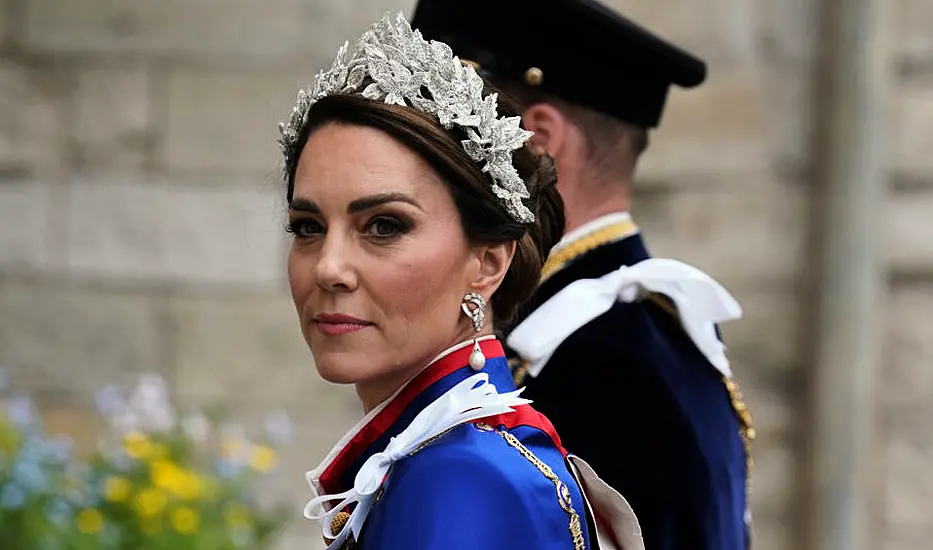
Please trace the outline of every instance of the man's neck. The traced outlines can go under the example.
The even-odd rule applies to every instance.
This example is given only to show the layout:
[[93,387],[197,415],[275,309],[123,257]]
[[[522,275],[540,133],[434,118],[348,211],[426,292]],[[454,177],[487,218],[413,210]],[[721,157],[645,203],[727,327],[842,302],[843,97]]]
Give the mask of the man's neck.
[[573,230],[589,222],[605,215],[617,212],[628,211],[630,206],[628,181],[621,180],[617,181],[575,186],[573,191],[564,192],[564,198],[566,222],[565,233]]

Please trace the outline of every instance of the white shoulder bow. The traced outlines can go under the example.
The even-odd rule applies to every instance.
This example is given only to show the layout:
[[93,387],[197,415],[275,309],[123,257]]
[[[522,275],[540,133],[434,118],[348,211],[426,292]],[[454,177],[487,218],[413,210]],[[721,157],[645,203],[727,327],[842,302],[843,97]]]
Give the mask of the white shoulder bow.
[[[328,540],[333,539],[327,550],[338,549],[351,534],[357,540],[378,491],[394,463],[404,458],[425,442],[459,425],[482,418],[514,411],[513,407],[531,402],[518,396],[523,390],[500,394],[494,385],[488,382],[488,373],[478,373],[459,383],[422,410],[406,429],[391,439],[386,449],[373,455],[365,462],[356,475],[353,488],[343,493],[320,496],[308,501],[303,514],[308,518],[320,521],[324,535]],[[349,519],[337,534],[332,532],[332,521],[334,516],[355,503]],[[340,501],[328,510],[324,512],[324,504],[333,501]]]
[[716,281],[698,269],[676,260],[651,258],[630,266],[624,266],[600,278],[578,280],[565,287],[537,309],[513,330],[507,341],[507,345],[529,362],[528,374],[533,377],[538,375],[561,343],[580,328],[609,310],[616,301],[631,303],[651,293],[660,293],[672,299],[677,308],[682,325],[697,347],[722,374],[728,377],[732,375],[723,345],[716,334],[715,324],[742,317],[742,311],[737,301]]

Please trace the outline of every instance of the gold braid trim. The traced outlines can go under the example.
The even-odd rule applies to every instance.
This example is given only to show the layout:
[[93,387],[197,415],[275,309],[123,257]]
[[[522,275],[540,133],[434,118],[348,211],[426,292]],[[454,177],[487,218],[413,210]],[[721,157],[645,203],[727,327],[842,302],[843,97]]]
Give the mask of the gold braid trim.
[[578,257],[600,246],[616,241],[624,239],[638,232],[638,227],[632,220],[625,220],[607,226],[586,235],[550,255],[547,259],[542,269],[540,283],[548,278]]
[[741,422],[740,435],[742,439],[746,457],[747,472],[746,483],[746,491],[748,496],[750,496],[751,490],[751,472],[754,465],[754,459],[752,453],[752,444],[756,437],[756,433],[750,411],[744,401],[744,397],[738,384],[735,379],[723,376],[723,382],[728,392],[732,406]]
[[486,431],[496,431],[508,444],[514,448],[549,480],[554,483],[559,504],[569,517],[569,529],[575,550],[586,550],[580,517],[573,507],[570,490],[559,478],[547,464],[542,461],[529,450],[513,435],[503,430],[495,429],[486,424],[478,423],[477,428]]

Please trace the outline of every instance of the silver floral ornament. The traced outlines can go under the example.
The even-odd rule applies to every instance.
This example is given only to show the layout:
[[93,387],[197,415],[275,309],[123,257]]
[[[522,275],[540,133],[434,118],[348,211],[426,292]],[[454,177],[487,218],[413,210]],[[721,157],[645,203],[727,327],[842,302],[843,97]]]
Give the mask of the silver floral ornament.
[[[415,108],[436,118],[445,129],[462,127],[468,138],[461,143],[465,151],[490,176],[493,191],[511,218],[521,223],[532,223],[535,215],[522,202],[531,196],[512,162],[512,153],[523,146],[533,133],[520,127],[521,117],[499,117],[497,113],[497,94],[482,95],[484,82],[472,67],[464,66],[448,45],[441,42],[424,40],[420,32],[412,29],[402,13],[387,14],[362,35],[349,56],[349,43],[345,43],[339,50],[330,68],[318,74],[311,89],[299,91],[296,103],[288,120],[279,124],[280,136],[278,140],[288,166],[292,163],[294,150],[311,108],[318,100],[329,95],[358,93],[371,100]],[[368,76],[370,83],[360,90]]]

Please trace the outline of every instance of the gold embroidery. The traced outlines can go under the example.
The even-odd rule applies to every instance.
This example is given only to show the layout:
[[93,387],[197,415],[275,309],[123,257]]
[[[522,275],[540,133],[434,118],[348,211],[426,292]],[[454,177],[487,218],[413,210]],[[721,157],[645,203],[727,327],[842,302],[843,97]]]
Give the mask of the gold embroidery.
[[484,431],[494,431],[504,438],[507,443],[514,448],[526,459],[530,462],[549,480],[555,485],[559,504],[569,517],[569,529],[574,545],[575,550],[586,550],[585,541],[582,530],[580,515],[574,510],[570,490],[560,479],[547,464],[542,461],[529,450],[513,435],[503,430],[495,430],[486,424],[478,423],[476,427]]
[[756,437],[756,433],[750,411],[744,401],[744,397],[735,378],[723,377],[724,384],[729,394],[730,401],[741,423],[740,433],[739,434],[742,439],[746,458],[746,465],[747,469],[746,480],[746,492],[747,498],[750,498],[752,481],[751,472],[754,465],[754,460],[752,452],[752,444]]
[[548,257],[542,269],[540,282],[544,281],[578,257],[600,246],[629,237],[639,231],[637,226],[632,220],[625,220],[607,226],[584,236],[552,254]]

